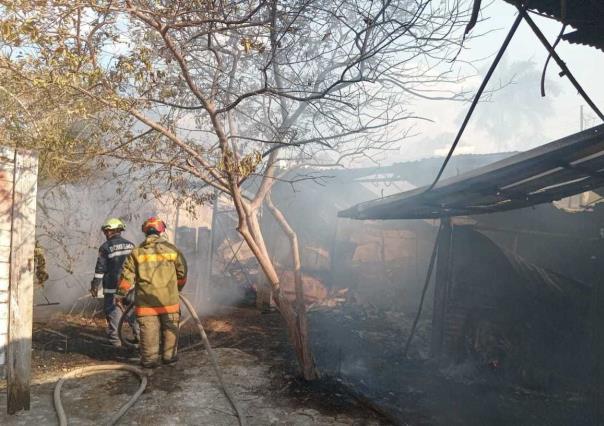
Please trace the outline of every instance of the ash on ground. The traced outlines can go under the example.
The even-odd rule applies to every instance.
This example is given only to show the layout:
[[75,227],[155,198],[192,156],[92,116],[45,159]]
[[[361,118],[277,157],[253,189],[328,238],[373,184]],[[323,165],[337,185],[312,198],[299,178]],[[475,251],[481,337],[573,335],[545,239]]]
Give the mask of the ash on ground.
[[553,392],[512,382],[498,367],[476,359],[435,361],[429,358],[431,313],[427,312],[420,320],[407,359],[403,356],[405,344],[413,323],[415,312],[390,311],[358,303],[343,303],[336,306],[327,303],[313,306],[309,313],[313,349],[320,370],[346,385],[355,394],[371,403],[396,424],[404,425],[483,426],[515,425],[540,426],[593,425],[587,390],[565,389]]
[[[279,313],[261,314],[254,309],[225,308],[212,315],[202,319],[217,356],[225,379],[246,414],[248,425],[271,425],[388,425],[389,421],[350,395],[342,384],[326,378],[314,383],[307,383],[297,378],[296,366]],[[151,376],[146,391],[119,424],[148,425],[237,425],[238,421],[218,385],[207,355],[200,345],[193,326],[189,321],[182,329],[180,358],[176,366],[162,366]],[[66,372],[81,366],[118,362],[137,363],[136,353],[126,349],[117,350],[104,344],[103,321],[99,316],[56,315],[44,323],[36,323],[34,333],[32,367],[33,377],[31,410],[14,416],[0,415],[0,424],[12,425],[55,424],[56,416],[52,404],[52,394],[55,383]],[[109,372],[67,381],[63,388],[63,401],[70,423],[74,425],[91,425],[115,412],[139,386],[136,377],[124,372]],[[0,392],[0,404],[5,404],[6,392]]]

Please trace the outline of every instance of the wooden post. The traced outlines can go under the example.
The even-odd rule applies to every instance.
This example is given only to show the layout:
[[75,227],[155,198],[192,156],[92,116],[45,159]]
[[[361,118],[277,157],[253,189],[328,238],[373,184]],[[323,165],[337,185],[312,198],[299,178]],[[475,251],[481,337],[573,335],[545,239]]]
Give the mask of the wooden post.
[[261,272],[262,273],[257,274],[256,303],[256,307],[260,312],[266,313],[270,312],[272,292],[271,286],[265,274]]
[[12,219],[12,230],[10,266],[9,309],[9,341],[7,353],[7,410],[9,414],[13,414],[20,410],[30,410],[30,381],[33,295],[36,203],[37,183],[37,157],[29,152],[18,151],[15,156],[15,162]]
[[[256,276],[256,308],[263,313],[269,313],[271,308],[271,303],[273,294],[272,291],[272,286],[267,277],[260,269],[259,272]],[[268,243],[269,250],[274,254],[277,246],[276,219],[269,215],[267,229],[264,234]],[[271,263],[275,266],[275,257],[271,255]]]
[[209,286],[207,287],[209,262],[209,256],[212,233],[210,229],[206,227],[198,227],[197,232],[196,257],[195,261],[200,265],[197,269],[199,276],[197,279],[197,284],[195,288],[194,302],[196,306],[201,306],[208,298],[207,290]]
[[450,218],[441,218],[442,225],[439,232],[439,241],[437,258],[434,295],[431,344],[431,357],[439,357],[442,353],[442,349],[444,337],[447,297],[450,277],[450,261],[452,253],[452,227]]
[[216,248],[215,234],[216,234],[218,224],[219,202],[220,193],[216,188],[214,191],[214,201],[212,215],[211,227],[207,244],[207,254],[205,272],[205,277],[203,285],[203,289],[201,293],[201,297],[208,301],[210,300],[212,289],[211,287],[214,252]]
[[330,251],[329,256],[330,254],[330,281],[331,279],[330,285],[331,289],[336,289],[337,273],[337,255],[338,233],[340,220],[336,217],[335,221],[334,232],[332,236]]
[[9,293],[10,261],[13,190],[14,166],[14,152],[6,148],[0,148],[0,379],[5,379],[6,375],[6,357],[8,342]]

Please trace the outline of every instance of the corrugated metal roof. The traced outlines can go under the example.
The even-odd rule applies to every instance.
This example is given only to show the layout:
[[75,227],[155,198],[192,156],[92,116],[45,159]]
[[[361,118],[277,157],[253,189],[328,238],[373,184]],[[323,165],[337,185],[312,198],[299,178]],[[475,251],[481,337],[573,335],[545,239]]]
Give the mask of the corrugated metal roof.
[[592,128],[497,162],[462,175],[439,181],[435,187],[429,191],[425,187],[356,205],[349,209],[339,212],[338,216],[356,219],[419,219],[480,214],[516,209],[552,201],[600,187],[604,185],[604,124]]
[[553,18],[574,28],[577,30],[564,35],[562,39],[571,43],[582,44],[592,46],[604,51],[604,1],[599,0],[504,0],[515,5],[519,4],[527,6],[529,10],[535,11]]

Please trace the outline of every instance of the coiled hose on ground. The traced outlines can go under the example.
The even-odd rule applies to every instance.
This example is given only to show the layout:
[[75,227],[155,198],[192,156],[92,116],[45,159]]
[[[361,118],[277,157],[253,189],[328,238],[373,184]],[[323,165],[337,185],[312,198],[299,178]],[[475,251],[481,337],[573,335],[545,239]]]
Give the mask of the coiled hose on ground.
[[55,409],[58,417],[60,426],[65,426],[68,424],[66,415],[61,400],[61,388],[66,379],[84,377],[100,371],[111,371],[120,370],[129,371],[137,375],[140,379],[140,385],[136,392],[125,404],[120,407],[119,411],[108,420],[107,425],[114,425],[138,399],[145,389],[147,384],[147,376],[141,369],[127,364],[110,364],[106,365],[97,365],[79,368],[69,372],[60,378],[55,387],[53,397]]
[[[109,425],[114,425],[126,412],[133,405],[143,392],[147,384],[147,376],[141,369],[127,364],[111,364],[107,365],[98,365],[79,368],[70,372],[65,375],[57,382],[54,392],[54,403],[60,426],[67,426],[67,420],[61,399],[61,389],[63,384],[66,379],[83,377],[101,371],[122,370],[129,371],[137,375],[140,379],[140,386],[136,392],[119,410],[116,414],[111,417],[107,423]],[[246,421],[243,412],[229,389],[225,383],[214,352],[196,311],[190,302],[184,296],[180,295],[180,299],[187,308],[196,323],[202,339],[205,348],[208,353],[211,363],[217,377],[222,390],[237,415],[240,426],[246,426]],[[123,324],[134,305],[130,305],[123,314],[119,324],[119,332],[120,338],[125,345],[132,347],[134,343],[124,338],[122,330]]]

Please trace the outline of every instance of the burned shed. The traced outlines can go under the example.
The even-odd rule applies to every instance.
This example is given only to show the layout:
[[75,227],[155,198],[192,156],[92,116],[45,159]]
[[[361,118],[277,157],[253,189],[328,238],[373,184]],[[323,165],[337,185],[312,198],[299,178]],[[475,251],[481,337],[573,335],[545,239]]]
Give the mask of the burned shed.
[[[425,268],[423,256],[429,256],[432,240],[436,231],[434,224],[419,220],[415,221],[365,222],[337,220],[337,212],[348,206],[373,199],[385,190],[391,193],[427,184],[435,169],[442,160],[438,157],[398,163],[383,167],[372,167],[332,170],[309,169],[295,170],[283,178],[284,182],[275,185],[272,196],[275,202],[281,208],[298,235],[302,252],[302,271],[308,282],[305,294],[313,303],[317,301],[315,283],[321,283],[321,294],[348,291],[361,300],[379,305],[390,304],[398,305],[400,299],[411,306],[415,306],[415,297],[421,290],[421,273]],[[266,241],[275,254],[275,261],[279,264],[286,293],[293,291],[287,270],[290,266],[288,240],[268,213],[262,217]],[[508,157],[511,153],[461,155],[452,160],[451,167],[445,174],[449,178]],[[380,291],[371,291],[361,284],[371,278]],[[400,281],[414,281],[404,288],[407,293],[400,297]]]
[[598,287],[603,267],[600,258],[604,248],[601,232],[604,215],[597,203],[584,212],[568,213],[553,206],[551,202],[588,191],[599,192],[604,183],[604,124],[458,176],[442,180],[432,188],[425,187],[357,205],[339,213],[340,217],[363,220],[400,219],[440,219],[441,223],[436,245],[435,283],[432,307],[431,356],[457,363],[472,360],[486,366],[503,369],[512,376],[544,386],[550,385],[555,375],[558,383],[587,380],[593,372],[593,362],[602,356],[589,337],[602,325],[604,304]]

